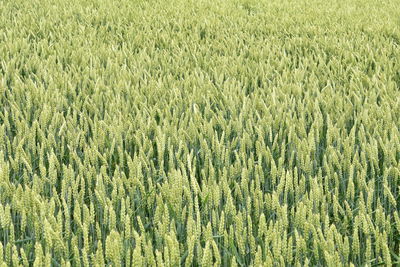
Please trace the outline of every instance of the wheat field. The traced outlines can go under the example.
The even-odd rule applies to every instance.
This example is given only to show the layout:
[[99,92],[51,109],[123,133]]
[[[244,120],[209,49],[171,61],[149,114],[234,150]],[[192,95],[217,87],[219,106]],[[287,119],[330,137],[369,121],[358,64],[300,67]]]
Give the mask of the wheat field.
[[0,0],[0,266],[335,266],[399,266],[400,261],[400,2],[385,0],[309,0],[106,0]]

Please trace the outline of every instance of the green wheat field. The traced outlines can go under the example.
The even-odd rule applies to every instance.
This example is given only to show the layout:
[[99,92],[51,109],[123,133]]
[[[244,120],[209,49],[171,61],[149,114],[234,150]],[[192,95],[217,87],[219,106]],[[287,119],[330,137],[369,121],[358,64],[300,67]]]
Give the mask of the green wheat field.
[[120,0],[0,0],[0,267],[35,266],[363,266],[400,266],[400,2],[396,0]]

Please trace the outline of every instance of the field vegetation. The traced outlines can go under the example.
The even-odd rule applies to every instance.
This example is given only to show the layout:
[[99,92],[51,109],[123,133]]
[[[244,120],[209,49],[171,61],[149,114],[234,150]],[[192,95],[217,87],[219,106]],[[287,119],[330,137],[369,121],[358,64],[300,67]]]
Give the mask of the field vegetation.
[[107,0],[0,0],[0,266],[340,266],[394,266],[400,264],[400,6],[399,1],[245,0]]

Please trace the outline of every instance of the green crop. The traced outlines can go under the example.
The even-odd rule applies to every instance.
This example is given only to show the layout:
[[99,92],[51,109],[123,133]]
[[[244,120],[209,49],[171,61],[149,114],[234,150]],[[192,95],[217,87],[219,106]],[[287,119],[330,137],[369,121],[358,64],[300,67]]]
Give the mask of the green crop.
[[400,7],[398,1],[354,0],[291,0],[170,0],[71,0],[0,0],[0,266],[321,266],[394,266],[400,263]]

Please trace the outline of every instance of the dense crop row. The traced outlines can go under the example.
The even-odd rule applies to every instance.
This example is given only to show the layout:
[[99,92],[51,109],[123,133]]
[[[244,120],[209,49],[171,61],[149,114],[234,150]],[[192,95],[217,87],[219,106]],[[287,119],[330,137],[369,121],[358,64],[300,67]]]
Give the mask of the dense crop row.
[[58,0],[1,0],[0,5],[0,266],[250,266],[305,266],[400,265],[400,11],[395,1],[308,1],[202,0],[198,1]]

